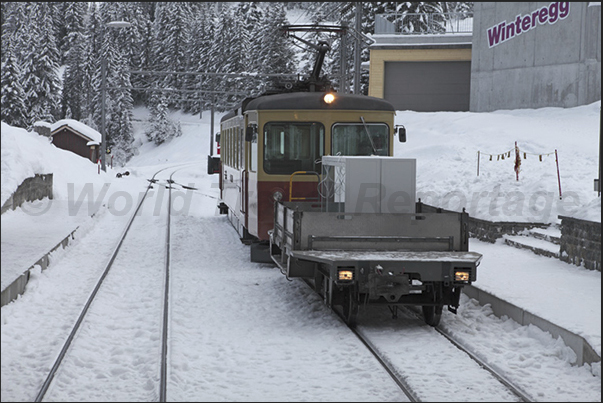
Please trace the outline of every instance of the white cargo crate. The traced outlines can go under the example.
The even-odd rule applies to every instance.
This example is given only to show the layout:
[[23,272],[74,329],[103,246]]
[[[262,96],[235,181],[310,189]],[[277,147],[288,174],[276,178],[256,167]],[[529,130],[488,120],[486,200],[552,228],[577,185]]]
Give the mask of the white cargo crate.
[[322,191],[327,211],[339,211],[349,213],[414,213],[416,198],[416,160],[412,159],[378,156],[324,156],[322,159],[323,181]]

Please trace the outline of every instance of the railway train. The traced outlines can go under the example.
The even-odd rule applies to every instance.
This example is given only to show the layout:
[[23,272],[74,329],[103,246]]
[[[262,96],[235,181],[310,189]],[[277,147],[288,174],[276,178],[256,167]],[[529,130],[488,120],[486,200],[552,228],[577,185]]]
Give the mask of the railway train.
[[[358,186],[361,176],[368,174],[379,188],[384,186],[380,178],[387,175],[373,172],[375,167],[394,160],[394,141],[406,142],[406,128],[394,124],[395,109],[387,100],[361,95],[341,94],[334,91],[327,79],[318,76],[326,48],[322,46],[310,79],[282,91],[245,99],[237,108],[222,117],[216,138],[220,147],[220,157],[209,156],[207,172],[219,174],[220,199],[219,208],[221,214],[226,214],[243,242],[249,244],[251,261],[275,263],[287,277],[305,278],[333,309],[350,325],[355,324],[359,308],[364,304],[387,304],[395,317],[399,305],[416,305],[422,307],[424,320],[433,327],[438,324],[444,306],[456,313],[462,287],[476,280],[476,269],[482,256],[468,250],[467,213],[423,213],[420,202],[415,205],[414,188],[410,190],[409,210],[370,211],[353,209],[351,196],[337,198],[328,188],[335,189],[334,162],[325,163],[330,157],[354,164],[368,162],[358,171],[349,170],[346,180],[348,190]],[[405,174],[414,187],[414,167]],[[389,167],[404,172],[409,164]]]

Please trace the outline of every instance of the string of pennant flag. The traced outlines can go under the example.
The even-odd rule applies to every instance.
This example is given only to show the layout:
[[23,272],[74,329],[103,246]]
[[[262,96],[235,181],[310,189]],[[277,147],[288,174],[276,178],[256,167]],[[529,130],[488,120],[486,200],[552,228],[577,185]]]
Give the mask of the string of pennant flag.
[[[489,154],[478,151],[478,155],[485,156],[489,157],[489,161],[493,161],[494,157],[496,157],[496,161],[503,160],[511,157],[511,153],[516,149],[512,149],[503,153],[495,154]],[[543,157],[549,156],[555,154],[555,151],[548,153],[533,153],[525,152],[521,151],[520,154],[523,155],[523,160],[527,159],[527,156],[530,155],[539,156],[539,161],[543,161]]]
[[543,161],[543,157],[546,157],[554,154],[556,162],[557,168],[557,174],[559,186],[559,194],[560,198],[562,197],[561,188],[558,157],[557,150],[547,153],[531,153],[520,150],[516,141],[515,143],[515,147],[509,150],[502,153],[496,154],[481,153],[478,149],[477,154],[478,158],[477,165],[477,175],[479,176],[480,159],[482,155],[489,157],[489,161],[493,161],[496,156],[496,161],[503,160],[507,158],[511,158],[511,155],[514,151],[515,157],[514,170],[516,174],[516,180],[519,181],[519,173],[521,169],[521,165],[522,155],[524,160],[527,159],[528,155],[538,156],[539,161]]

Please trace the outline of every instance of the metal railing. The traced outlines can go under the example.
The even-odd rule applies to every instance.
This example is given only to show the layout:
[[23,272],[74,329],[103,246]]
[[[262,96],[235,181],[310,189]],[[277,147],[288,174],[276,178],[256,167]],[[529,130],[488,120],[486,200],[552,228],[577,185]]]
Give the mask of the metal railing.
[[396,34],[401,35],[432,34],[447,34],[472,33],[473,29],[473,12],[463,12],[461,13],[399,13],[377,14],[375,18],[375,34]]

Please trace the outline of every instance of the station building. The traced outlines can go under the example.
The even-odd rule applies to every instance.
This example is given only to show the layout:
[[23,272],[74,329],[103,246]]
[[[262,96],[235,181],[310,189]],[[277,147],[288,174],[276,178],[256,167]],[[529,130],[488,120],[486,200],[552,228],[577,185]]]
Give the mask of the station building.
[[432,111],[462,111],[485,112],[494,110],[551,107],[571,107],[588,104],[601,99],[601,2],[475,2],[473,16],[448,20],[445,32],[431,32],[407,34],[401,31],[400,19],[406,17],[401,15],[376,15],[374,44],[370,46],[369,95],[383,98],[393,103],[397,110]]

